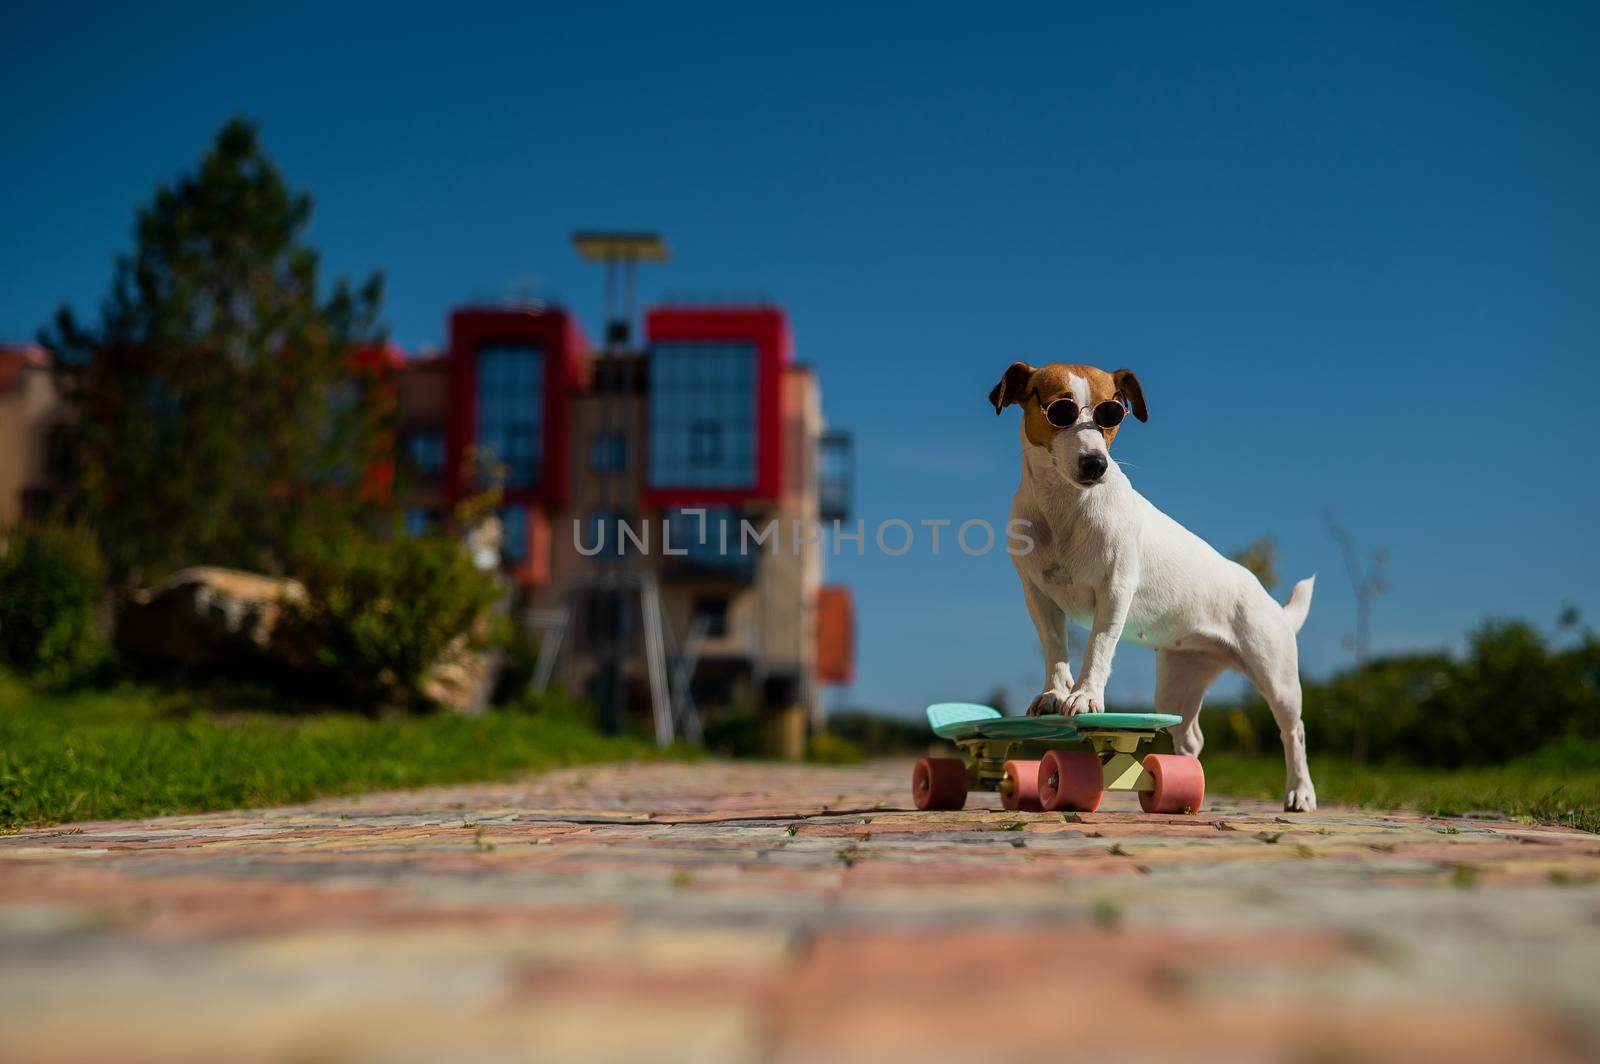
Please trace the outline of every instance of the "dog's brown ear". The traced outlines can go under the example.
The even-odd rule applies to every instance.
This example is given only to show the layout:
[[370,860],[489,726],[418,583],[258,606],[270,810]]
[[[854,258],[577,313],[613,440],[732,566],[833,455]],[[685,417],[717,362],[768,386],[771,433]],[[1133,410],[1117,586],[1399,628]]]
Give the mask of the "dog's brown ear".
[[998,416],[1005,406],[1022,403],[1027,391],[1028,383],[1036,369],[1024,362],[1016,361],[1009,366],[1000,380],[989,394],[989,399]]
[[1141,422],[1148,421],[1148,412],[1139,381],[1132,371],[1125,369],[1119,369],[1112,374],[1118,396],[1130,404],[1134,416]]

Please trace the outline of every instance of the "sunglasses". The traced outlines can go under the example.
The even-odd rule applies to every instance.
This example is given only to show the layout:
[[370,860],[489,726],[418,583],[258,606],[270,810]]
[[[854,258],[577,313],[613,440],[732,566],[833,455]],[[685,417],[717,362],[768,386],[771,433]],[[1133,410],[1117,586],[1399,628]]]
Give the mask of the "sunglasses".
[[[1045,404],[1035,387],[1033,397],[1042,409],[1050,426],[1060,429],[1069,428],[1077,423],[1082,408],[1071,398],[1063,396]],[[1104,401],[1094,406],[1091,414],[1093,422],[1102,429],[1111,429],[1119,425],[1125,417],[1126,409],[1118,399]]]

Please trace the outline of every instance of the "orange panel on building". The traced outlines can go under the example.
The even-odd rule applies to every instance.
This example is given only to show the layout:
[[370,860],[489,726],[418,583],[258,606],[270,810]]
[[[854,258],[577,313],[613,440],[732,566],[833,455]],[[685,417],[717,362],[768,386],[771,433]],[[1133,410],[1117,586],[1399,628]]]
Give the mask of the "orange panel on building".
[[823,586],[818,590],[817,605],[817,677],[823,683],[842,684],[852,682],[854,674],[853,600],[847,586]]
[[547,512],[541,507],[530,507],[528,513],[524,562],[515,570],[515,578],[523,585],[533,587],[547,586],[551,578],[551,526]]

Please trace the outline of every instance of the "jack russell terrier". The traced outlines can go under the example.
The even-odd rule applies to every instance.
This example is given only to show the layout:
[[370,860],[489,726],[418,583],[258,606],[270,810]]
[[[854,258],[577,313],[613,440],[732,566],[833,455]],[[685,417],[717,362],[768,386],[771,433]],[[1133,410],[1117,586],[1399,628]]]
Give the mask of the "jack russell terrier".
[[[1135,490],[1108,451],[1128,408],[1141,423],[1149,417],[1139,381],[1128,369],[1110,373],[1085,365],[1053,364],[1037,368],[1015,361],[988,396],[997,414],[1012,404],[1023,408],[1021,482],[1012,503],[1011,518],[1028,521],[1035,550],[1012,556],[1043,651],[1045,687],[1029,706],[1028,714],[1101,712],[1115,648],[1125,632],[1134,643],[1156,650],[1156,710],[1183,717],[1172,732],[1176,753],[1197,757],[1204,742],[1198,718],[1206,688],[1227,667],[1241,672],[1268,701],[1281,733],[1287,771],[1285,810],[1314,811],[1317,797],[1306,764],[1296,635],[1308,615],[1315,577],[1297,582],[1286,605],[1280,606],[1249,571],[1225,557],[1155,507]],[[1066,621],[1091,629],[1076,685],[1068,661]]]

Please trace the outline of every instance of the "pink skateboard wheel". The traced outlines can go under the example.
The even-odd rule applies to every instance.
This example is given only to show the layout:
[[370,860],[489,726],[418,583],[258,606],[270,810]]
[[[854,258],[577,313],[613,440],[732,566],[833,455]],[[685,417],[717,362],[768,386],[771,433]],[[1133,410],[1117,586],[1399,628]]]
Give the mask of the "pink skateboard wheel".
[[960,758],[945,758],[923,757],[916,764],[913,775],[913,797],[918,810],[959,810],[964,806],[967,793],[966,763]]
[[1195,813],[1202,808],[1205,791],[1205,781],[1203,767],[1197,758],[1182,755],[1150,754],[1143,760],[1143,767],[1154,778],[1154,790],[1138,793],[1142,809],[1148,813]]
[[1041,811],[1041,806],[1038,792],[1039,770],[1040,761],[1016,760],[1007,760],[1003,767],[1005,784],[1001,788],[1002,805],[1008,810],[1029,811]]
[[1103,793],[1103,774],[1100,760],[1094,752],[1085,750],[1052,750],[1047,752],[1038,764],[1037,793],[1043,809],[1053,811],[1070,811],[1093,812],[1099,807]]

